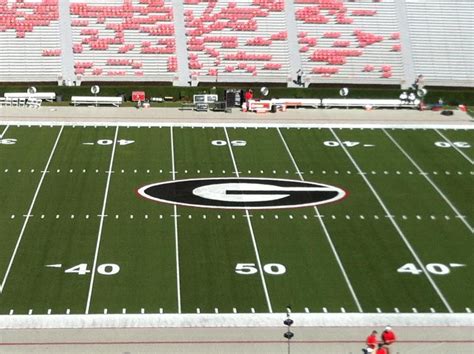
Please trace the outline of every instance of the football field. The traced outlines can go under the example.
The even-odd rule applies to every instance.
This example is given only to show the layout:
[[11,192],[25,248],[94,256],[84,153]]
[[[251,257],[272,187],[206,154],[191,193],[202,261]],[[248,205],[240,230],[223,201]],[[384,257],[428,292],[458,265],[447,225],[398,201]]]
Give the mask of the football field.
[[289,304],[294,312],[327,313],[355,312],[374,313],[467,313],[474,307],[474,207],[474,132],[466,129],[434,129],[202,126],[118,126],[4,125],[0,129],[0,314],[263,313],[284,312]]

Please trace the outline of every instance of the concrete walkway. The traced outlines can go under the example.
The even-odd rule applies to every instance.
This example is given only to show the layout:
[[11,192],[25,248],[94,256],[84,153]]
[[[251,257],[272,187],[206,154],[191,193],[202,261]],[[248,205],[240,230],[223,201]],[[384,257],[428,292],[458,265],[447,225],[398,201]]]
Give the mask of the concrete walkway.
[[[176,328],[95,329],[7,330],[0,331],[0,353],[180,353],[288,353],[288,344],[283,335],[287,328],[282,324],[281,328]],[[474,334],[473,327],[460,328],[456,327],[403,327],[395,328],[399,341],[393,346],[391,353],[470,354],[474,353]],[[369,327],[353,327],[349,328],[333,327],[301,327],[293,326],[292,330],[295,335],[291,343],[291,353],[336,353],[340,354],[361,353],[365,339],[373,328]],[[376,328],[380,333],[384,328]]]
[[273,125],[277,124],[284,125],[326,124],[337,125],[343,124],[350,125],[364,125],[378,124],[398,126],[435,125],[451,126],[460,125],[468,127],[474,127],[474,120],[466,113],[459,111],[454,111],[454,115],[449,117],[441,115],[440,112],[409,110],[376,110],[368,111],[357,109],[291,109],[284,112],[259,114],[245,112],[235,109],[231,113],[215,112],[182,111],[177,108],[159,108],[139,109],[128,107],[119,108],[111,107],[58,107],[44,106],[38,109],[33,109],[13,107],[0,107],[0,121],[20,120],[25,121],[40,120],[46,122],[84,122],[96,122],[141,124],[152,123],[197,124],[201,123],[216,124],[250,124]]

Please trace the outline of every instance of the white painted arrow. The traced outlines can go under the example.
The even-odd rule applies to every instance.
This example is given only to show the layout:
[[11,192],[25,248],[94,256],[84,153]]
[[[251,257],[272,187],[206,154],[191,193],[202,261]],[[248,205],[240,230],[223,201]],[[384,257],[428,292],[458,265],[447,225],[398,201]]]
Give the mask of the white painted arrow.
[[45,267],[56,268],[61,268],[62,266],[62,264],[48,264],[50,265],[45,265]]
[[467,265],[464,264],[452,263],[448,264],[451,265],[449,266],[453,268],[458,267],[463,267]]

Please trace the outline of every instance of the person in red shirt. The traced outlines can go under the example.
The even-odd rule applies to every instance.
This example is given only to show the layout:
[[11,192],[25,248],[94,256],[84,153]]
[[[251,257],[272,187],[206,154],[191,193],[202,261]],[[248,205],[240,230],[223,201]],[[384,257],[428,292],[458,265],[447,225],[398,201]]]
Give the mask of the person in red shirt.
[[370,353],[375,352],[378,342],[377,337],[377,333],[379,333],[375,330],[374,329],[368,337],[367,336],[366,343],[367,347],[366,352]]
[[[390,326],[386,326],[381,336],[382,342],[385,346],[390,346],[391,345],[396,341],[396,336],[394,332]],[[389,348],[387,347],[386,347],[387,351],[387,354],[391,353],[390,352]]]
[[384,347],[382,343],[381,342],[378,346],[378,348],[376,352],[374,353],[377,354],[388,354],[387,350]]
[[247,102],[251,99],[253,98],[253,91],[250,89],[246,91],[244,97],[246,102]]

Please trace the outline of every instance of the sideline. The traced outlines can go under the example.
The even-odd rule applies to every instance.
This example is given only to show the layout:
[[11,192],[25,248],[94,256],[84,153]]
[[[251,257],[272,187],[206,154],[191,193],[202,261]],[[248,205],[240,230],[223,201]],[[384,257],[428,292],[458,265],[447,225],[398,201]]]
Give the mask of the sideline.
[[318,128],[376,129],[439,129],[443,130],[448,129],[474,130],[474,124],[464,123],[465,124],[415,123],[411,124],[398,122],[388,123],[341,123],[335,122],[319,123],[274,123],[270,122],[254,123],[249,122],[235,123],[218,123],[198,122],[194,123],[186,122],[182,123],[169,121],[138,121],[134,120],[126,121],[93,121],[77,120],[73,119],[69,120],[49,120],[38,119],[34,120],[4,120],[0,121],[1,125],[22,126],[48,126],[52,127],[57,126],[88,127],[95,126],[106,127],[181,127],[214,128],[214,127],[223,128]]
[[[204,328],[257,327],[281,327],[282,320],[286,318],[286,313],[274,313],[270,314],[107,314],[71,315],[0,315],[0,329],[45,329],[102,328],[191,328],[195,327]],[[395,313],[367,314],[356,313],[320,314],[292,313],[291,317],[299,327],[358,327],[362,326],[382,327],[389,323],[393,326],[400,327],[474,327],[474,315],[467,313],[445,314],[432,313],[422,314]]]

